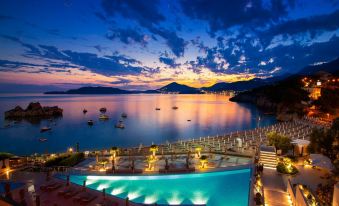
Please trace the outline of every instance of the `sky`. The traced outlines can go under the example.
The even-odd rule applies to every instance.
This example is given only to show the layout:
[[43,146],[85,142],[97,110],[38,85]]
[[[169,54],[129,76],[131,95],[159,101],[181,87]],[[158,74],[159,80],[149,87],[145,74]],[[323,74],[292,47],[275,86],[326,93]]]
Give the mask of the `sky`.
[[334,60],[339,56],[339,0],[218,0],[57,0],[53,1],[39,0],[1,0],[0,7],[0,85],[5,92],[22,90],[29,91],[77,88],[83,86],[107,86],[133,90],[156,89],[174,81],[194,87],[210,86],[218,82],[230,82],[260,78],[267,78],[296,72],[309,65],[315,65]]

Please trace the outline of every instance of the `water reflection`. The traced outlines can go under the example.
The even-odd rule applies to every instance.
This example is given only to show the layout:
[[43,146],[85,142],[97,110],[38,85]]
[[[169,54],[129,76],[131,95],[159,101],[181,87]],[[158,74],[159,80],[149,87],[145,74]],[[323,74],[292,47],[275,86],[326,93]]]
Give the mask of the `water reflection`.
[[[264,116],[252,105],[234,103],[229,101],[229,97],[218,95],[110,95],[76,95],[72,96],[60,95],[48,96],[42,95],[19,96],[0,97],[0,126],[7,124],[4,119],[4,112],[18,105],[24,108],[32,101],[38,101],[44,106],[58,106],[64,109],[63,117],[52,121],[44,120],[32,123],[25,120],[13,125],[9,128],[0,128],[0,135],[1,141],[0,150],[24,154],[38,152],[52,152],[63,151],[79,142],[81,149],[88,149],[108,147],[113,145],[120,146],[136,146],[141,143],[145,144],[158,143],[175,140],[179,138],[190,138],[227,133],[233,131],[257,127],[257,116],[261,116],[260,125],[273,124],[274,118],[270,116]],[[102,106],[107,108],[106,114],[111,118],[107,121],[99,121],[99,110]],[[113,127],[121,118],[123,111],[129,116],[123,120],[126,129],[118,129]],[[46,133],[40,134],[40,127],[51,125],[52,130]],[[42,143],[36,141],[43,136],[49,141]],[[94,125],[90,127],[86,124],[89,119],[94,120]],[[85,107],[88,111],[85,115],[82,111]],[[172,106],[177,106],[178,110],[173,110]],[[161,110],[156,110],[157,106]]]

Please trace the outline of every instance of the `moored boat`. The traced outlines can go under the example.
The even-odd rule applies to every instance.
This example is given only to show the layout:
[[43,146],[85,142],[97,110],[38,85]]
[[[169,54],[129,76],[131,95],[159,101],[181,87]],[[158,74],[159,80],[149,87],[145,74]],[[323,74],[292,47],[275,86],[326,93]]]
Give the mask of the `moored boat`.
[[173,107],[171,108],[175,110],[179,108],[177,106],[173,106]]
[[48,140],[47,138],[39,138],[40,143],[41,142],[44,142]]
[[88,120],[87,124],[88,122],[88,125],[92,126],[94,123],[94,121],[92,120]]
[[100,120],[108,120],[109,118],[109,116],[104,114],[101,114],[99,117]]
[[125,127],[123,123],[121,122],[123,121],[119,121],[119,123],[115,124],[115,128],[117,128],[124,129]]
[[104,113],[108,110],[104,107],[102,109],[101,107],[99,111],[103,113]]
[[86,114],[88,111],[85,109],[83,109],[83,113]]
[[157,107],[155,110],[159,110],[161,109]]
[[40,130],[40,132],[45,132],[51,130],[53,128],[49,127],[45,126],[46,127],[42,127]]
[[126,113],[122,113],[121,116],[123,118],[127,118],[127,114]]

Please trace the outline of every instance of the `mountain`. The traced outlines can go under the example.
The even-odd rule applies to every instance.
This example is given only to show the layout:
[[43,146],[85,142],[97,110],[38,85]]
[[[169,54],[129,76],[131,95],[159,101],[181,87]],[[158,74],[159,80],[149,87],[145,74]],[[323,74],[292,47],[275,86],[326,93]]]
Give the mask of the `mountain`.
[[162,93],[171,93],[188,94],[198,94],[202,92],[199,89],[187,86],[188,85],[179,84],[175,82],[173,82],[157,90]]
[[46,92],[43,94],[128,94],[147,93],[160,93],[155,90],[137,91],[122,90],[122,89],[110,87],[82,87],[78,89],[73,89],[66,91],[56,91]]
[[336,59],[330,62],[317,65],[309,66],[308,66],[304,68],[300,71],[299,70],[298,74],[303,75],[313,75],[318,72],[322,72],[321,71],[330,73],[334,75],[339,75],[339,58]]
[[269,78],[265,79],[255,78],[251,80],[247,81],[241,81],[229,83],[223,82],[217,83],[209,87],[205,87],[201,88],[201,90],[215,92],[223,91],[227,90],[242,91],[250,90],[258,87],[271,84],[287,77],[289,74],[287,75],[286,73],[286,75]]

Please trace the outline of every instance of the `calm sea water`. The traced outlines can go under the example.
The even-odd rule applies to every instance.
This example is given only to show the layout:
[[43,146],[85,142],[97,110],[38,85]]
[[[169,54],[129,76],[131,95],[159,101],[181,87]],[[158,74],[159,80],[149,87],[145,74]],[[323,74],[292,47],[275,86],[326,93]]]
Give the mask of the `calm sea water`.
[[[27,154],[64,151],[69,147],[73,147],[79,141],[81,150],[108,148],[112,146],[137,146],[141,143],[146,146],[155,143],[163,143],[167,140],[171,141],[228,133],[233,131],[242,130],[273,124],[276,119],[272,116],[263,115],[254,105],[230,102],[228,96],[218,95],[164,95],[160,94],[116,95],[45,95],[41,94],[21,95],[7,95],[1,94],[0,99],[0,151],[5,151],[17,154]],[[4,112],[18,105],[24,108],[32,101],[38,101],[44,106],[58,106],[64,109],[63,117],[50,121],[46,120],[31,122],[25,120],[15,123],[4,119]],[[99,121],[99,110],[102,106],[107,108],[106,114],[111,118],[107,121]],[[118,129],[113,126],[121,119],[122,112],[127,113],[128,117],[124,119],[125,129]],[[39,132],[42,126],[50,126],[53,130],[43,133]],[[95,121],[94,126],[86,125],[89,118]],[[47,142],[39,142],[39,138],[47,138]],[[87,114],[82,113],[83,108],[88,110]],[[172,110],[173,105],[179,107],[177,110]],[[3,127],[8,123],[12,125],[8,128]],[[156,112],[156,106],[162,109]]]

